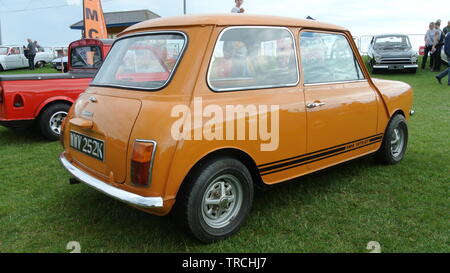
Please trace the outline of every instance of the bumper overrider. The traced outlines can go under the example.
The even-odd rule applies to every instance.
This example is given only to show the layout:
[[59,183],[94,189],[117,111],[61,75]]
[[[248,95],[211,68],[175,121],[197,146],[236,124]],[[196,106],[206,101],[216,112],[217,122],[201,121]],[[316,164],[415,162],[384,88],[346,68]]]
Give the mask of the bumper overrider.
[[123,202],[130,205],[142,208],[162,208],[164,203],[163,198],[159,197],[146,197],[135,194],[115,187],[108,184],[88,174],[76,167],[67,160],[63,152],[60,156],[60,160],[62,164],[76,179],[101,192],[113,198]]

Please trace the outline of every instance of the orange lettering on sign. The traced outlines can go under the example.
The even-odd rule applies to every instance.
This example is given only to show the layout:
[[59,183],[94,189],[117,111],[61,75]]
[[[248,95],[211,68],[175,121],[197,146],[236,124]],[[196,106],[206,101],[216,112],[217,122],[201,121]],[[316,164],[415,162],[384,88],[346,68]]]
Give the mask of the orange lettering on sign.
[[107,32],[106,25],[102,9],[101,0],[83,0],[84,2],[83,10],[84,18],[84,38],[88,38],[107,39]]

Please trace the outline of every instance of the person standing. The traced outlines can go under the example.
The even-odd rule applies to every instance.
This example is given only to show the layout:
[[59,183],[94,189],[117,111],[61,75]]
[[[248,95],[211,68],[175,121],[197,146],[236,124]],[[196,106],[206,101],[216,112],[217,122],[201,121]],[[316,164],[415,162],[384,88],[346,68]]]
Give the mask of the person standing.
[[30,38],[28,40],[27,38],[28,44],[27,49],[28,47],[28,53],[29,69],[31,70],[35,70],[35,67],[34,60],[37,52],[36,45]]
[[34,41],[37,51],[38,52],[44,52],[44,48],[43,47],[39,45],[37,41]]
[[[430,53],[434,44],[435,24],[436,23],[432,22],[429,25],[429,30],[426,32],[425,37],[425,47],[424,54],[421,67],[423,69],[425,69],[427,62],[429,53]],[[432,70],[433,66],[433,59],[434,58],[430,57],[430,67]]]
[[[442,72],[438,75],[437,74],[436,78],[440,84],[442,83],[441,81],[446,75],[448,78],[448,84],[450,87],[450,64],[448,64],[448,67]],[[448,60],[450,60],[450,46],[446,47],[445,48],[445,53],[447,56]],[[450,45],[450,33],[447,33],[446,37],[445,38],[445,43],[446,45]]]
[[441,62],[441,51],[442,47],[444,44],[444,35],[441,29],[440,28],[440,20],[438,20],[435,24],[435,29],[436,31],[434,35],[434,44],[432,48],[432,52],[433,64],[432,71],[436,72],[440,72]]
[[246,10],[242,7],[244,0],[235,0],[235,4],[236,4],[231,11],[231,13],[244,13],[245,11]]
[[448,21],[448,24],[443,30],[445,36],[449,31],[450,33],[450,21]]

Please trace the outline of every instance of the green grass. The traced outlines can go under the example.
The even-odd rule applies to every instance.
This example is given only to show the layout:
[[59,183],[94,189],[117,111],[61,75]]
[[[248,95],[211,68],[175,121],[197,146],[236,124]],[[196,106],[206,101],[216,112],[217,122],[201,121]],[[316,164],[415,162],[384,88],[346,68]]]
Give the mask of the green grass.
[[33,71],[28,69],[29,68],[23,69],[9,70],[1,72],[0,71],[0,75],[9,75],[26,74],[45,73],[60,73],[60,71],[58,71],[51,66],[51,64],[46,64],[45,66],[41,68],[37,68],[34,70]]
[[371,158],[364,158],[308,176],[291,183],[286,183],[275,186],[268,191],[257,192],[252,212],[247,222],[237,234],[227,240],[204,246],[179,230],[171,217],[159,217],[146,214],[103,195],[84,185],[68,185],[69,174],[60,166],[57,158],[62,149],[58,142],[48,143],[32,130],[17,131],[0,128],[0,252],[68,252],[65,248],[69,241],[81,242],[82,252],[340,252],[369,252],[366,248],[368,241],[379,241],[382,252],[449,252],[450,172],[450,87],[436,84],[433,73],[420,71],[417,75],[396,73],[377,77],[408,82],[415,90],[414,107],[416,114],[409,123],[410,141],[405,160],[394,166],[377,165]]

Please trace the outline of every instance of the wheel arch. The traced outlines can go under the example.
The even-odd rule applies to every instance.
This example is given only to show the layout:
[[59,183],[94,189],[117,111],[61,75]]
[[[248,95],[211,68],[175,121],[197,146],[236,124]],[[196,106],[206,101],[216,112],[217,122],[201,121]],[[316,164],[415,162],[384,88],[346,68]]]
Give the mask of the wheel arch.
[[406,118],[405,112],[401,109],[398,109],[394,110],[390,117],[391,120],[392,118],[399,114]]
[[41,103],[34,113],[34,117],[37,118],[40,116],[43,111],[52,105],[57,103],[61,103],[68,104],[70,107],[74,102],[74,100],[68,97],[62,96],[58,96],[60,97],[56,97],[50,98]]
[[263,181],[256,164],[252,157],[247,153],[239,149],[235,148],[222,148],[211,152],[207,154],[197,161],[190,170],[189,170],[180,184],[178,188],[177,195],[182,191],[183,187],[187,185],[188,179],[204,164],[210,160],[222,156],[226,157],[230,157],[238,160],[246,166],[250,173],[255,187],[263,188],[267,185]]

